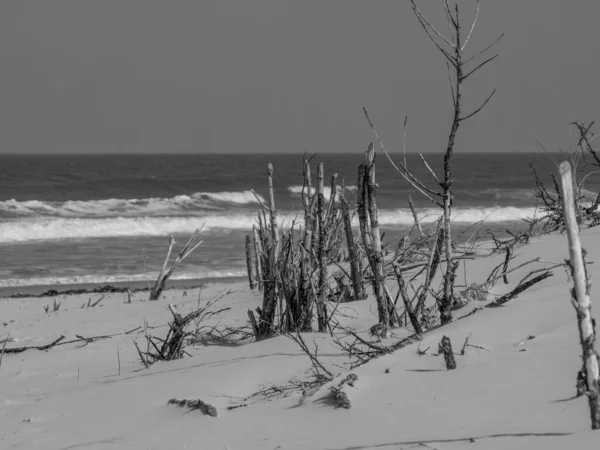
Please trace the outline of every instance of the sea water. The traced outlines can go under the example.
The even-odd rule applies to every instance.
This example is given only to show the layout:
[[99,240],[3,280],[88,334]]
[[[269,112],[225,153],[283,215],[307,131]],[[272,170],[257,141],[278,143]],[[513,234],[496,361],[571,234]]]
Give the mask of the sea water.
[[[174,279],[195,279],[245,276],[244,235],[252,231],[260,206],[250,189],[255,190],[262,202],[267,198],[267,163],[273,163],[276,206],[280,225],[302,220],[302,155],[230,155],[197,154],[193,155],[0,155],[0,288],[23,286],[88,283],[143,282],[155,279],[164,259],[170,234],[176,237],[175,254],[197,228],[202,228],[203,243],[176,272]],[[529,164],[533,161],[541,175],[553,172],[560,155],[536,154],[458,154],[454,157],[452,171],[454,198],[453,213],[455,226],[462,230],[485,219],[483,229],[501,230],[523,227],[523,219],[535,215],[534,181]],[[440,216],[440,209],[408,185],[383,154],[379,154],[375,165],[380,225],[387,233],[388,242],[414,223],[408,207],[408,195],[412,196],[423,222],[433,222]],[[314,186],[317,162],[324,162],[327,186],[332,173],[338,173],[338,183],[345,183],[345,197],[352,200],[356,190],[357,166],[364,161],[364,154],[317,154],[312,163]],[[407,155],[408,166],[435,191],[439,189],[417,155]],[[435,172],[442,178],[443,155],[431,154],[426,157]],[[587,187],[591,193],[600,190],[590,177]],[[392,159],[403,160],[404,156],[395,154]],[[329,199],[330,191],[328,186],[324,195]]]

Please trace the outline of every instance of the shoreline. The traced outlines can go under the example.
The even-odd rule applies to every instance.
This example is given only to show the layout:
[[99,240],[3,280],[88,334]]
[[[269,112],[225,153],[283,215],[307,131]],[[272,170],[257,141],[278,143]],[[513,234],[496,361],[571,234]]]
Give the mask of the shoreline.
[[[146,281],[125,281],[123,282],[101,283],[82,283],[38,285],[6,287],[0,288],[0,299],[14,299],[30,297],[51,297],[59,295],[75,295],[95,293],[100,293],[99,289],[105,287],[113,287],[119,290],[128,288],[133,291],[139,292],[148,291],[155,282],[149,283]],[[237,283],[247,278],[247,276],[239,277],[217,277],[199,278],[179,280],[176,279],[168,281],[165,291],[176,289],[184,290],[210,286]],[[49,291],[57,291],[53,295]]]

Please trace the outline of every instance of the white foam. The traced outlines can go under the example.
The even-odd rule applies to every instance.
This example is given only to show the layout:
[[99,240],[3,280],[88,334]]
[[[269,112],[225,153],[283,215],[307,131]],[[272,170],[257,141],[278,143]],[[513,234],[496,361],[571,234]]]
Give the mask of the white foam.
[[[221,210],[232,204],[237,205],[257,203],[255,196],[251,191],[231,192],[224,192],[200,192],[189,195],[181,195],[170,198],[124,199],[109,199],[82,201],[46,202],[36,200],[22,201],[11,200],[0,202],[0,215],[9,217],[30,216],[86,217],[131,217],[147,215],[155,216],[164,215],[185,215],[193,211]],[[259,197],[264,203],[264,197]]]
[[[116,237],[165,236],[173,234],[190,234],[203,225],[206,232],[225,232],[229,230],[251,230],[256,221],[255,214],[235,214],[225,215],[214,214],[198,217],[133,217],[87,218],[46,217],[24,218],[0,222],[0,243],[12,243],[33,241]],[[483,220],[489,223],[508,222],[516,221],[534,216],[536,208],[503,207],[505,208],[454,208],[452,220],[456,223],[476,223]],[[384,226],[411,226],[414,220],[409,209],[398,209],[396,210],[380,210],[379,215],[379,223]],[[303,220],[303,213],[299,212],[278,213],[279,225],[285,228],[294,220],[300,225]],[[423,223],[431,223],[437,220],[442,212],[439,208],[417,210],[418,216]],[[357,217],[354,217],[353,225],[358,225]]]
[[[289,192],[297,196],[301,196],[303,189],[303,185],[293,185],[286,188]],[[324,186],[323,193],[326,201],[329,201],[331,194],[331,186]],[[351,191],[356,190],[356,186],[346,186],[344,190]],[[336,185],[336,190],[339,194],[342,190],[342,188],[340,185]],[[314,195],[317,189],[313,186],[311,189],[311,195]],[[308,193],[308,188],[306,188],[306,192]]]

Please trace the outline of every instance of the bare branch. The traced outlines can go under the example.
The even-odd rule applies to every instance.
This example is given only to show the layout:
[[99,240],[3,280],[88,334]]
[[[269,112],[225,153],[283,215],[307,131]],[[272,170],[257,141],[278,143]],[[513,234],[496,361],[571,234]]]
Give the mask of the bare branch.
[[457,26],[458,28],[458,24],[457,22],[452,15],[451,9],[449,4],[448,1],[449,0],[445,0],[445,8],[447,15],[447,16],[450,20],[451,25],[456,28]]
[[473,31],[475,27],[478,17],[480,6],[480,0],[478,0],[474,19],[473,20],[470,30],[464,43],[461,48],[461,51],[465,51],[464,50],[467,45]]
[[252,194],[254,195],[257,201],[261,206],[263,208],[267,211],[269,212],[271,211],[270,208],[263,204],[263,203],[260,198],[252,188],[251,190]]
[[492,47],[504,37],[504,33],[502,33],[498,38],[482,50],[477,53],[469,58],[465,61],[463,61],[463,64],[466,65],[479,56],[484,53]]
[[468,119],[472,117],[482,110],[493,96],[495,94],[496,90],[495,88],[494,90],[488,97],[480,107],[470,114],[464,117],[462,117],[457,120],[462,121],[463,121]]
[[487,64],[495,59],[500,55],[497,54],[492,57],[489,58],[470,71],[465,75],[463,75],[462,80],[462,81],[466,80],[469,76],[473,74],[478,70]]
[[[419,9],[416,4],[414,0],[411,0],[413,10],[419,21],[427,31],[428,29],[432,31],[448,45],[452,48],[456,47],[438,31],[427,19]],[[435,40],[431,40],[435,43]],[[428,35],[430,34],[428,31]]]
[[392,165],[400,174],[403,177],[417,190],[435,204],[441,207],[442,205],[431,197],[431,195],[441,196],[441,194],[428,188],[421,183],[401,162],[399,163],[402,168],[402,170],[396,165],[387,151],[372,122],[365,107],[363,107],[363,111],[370,126],[381,147]]
[[429,165],[425,159],[422,153],[419,153],[419,155],[423,163],[428,170],[432,176],[434,180],[437,184],[441,184],[440,183],[439,179],[433,170]]

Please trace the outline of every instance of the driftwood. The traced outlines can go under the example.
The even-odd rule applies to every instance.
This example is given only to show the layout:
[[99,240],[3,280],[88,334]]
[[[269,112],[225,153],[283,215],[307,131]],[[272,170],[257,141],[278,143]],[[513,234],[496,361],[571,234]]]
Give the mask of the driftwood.
[[213,406],[198,399],[194,400],[183,399],[179,399],[173,398],[168,401],[168,404],[173,404],[179,407],[185,407],[192,410],[200,410],[203,414],[208,415],[212,417],[218,417],[218,413],[217,408]]
[[[146,367],[157,361],[169,361],[182,358],[186,354],[185,347],[188,344],[198,342],[203,334],[207,334],[201,325],[202,322],[215,316],[219,316],[223,313],[229,311],[229,307],[216,310],[211,309],[214,305],[222,296],[210,301],[203,307],[197,309],[184,316],[177,311],[174,305],[169,304],[169,309],[173,317],[173,321],[169,325],[169,329],[165,338],[149,335],[146,329],[144,333],[147,344],[147,348],[145,352],[140,350],[138,344],[134,342],[141,360]],[[208,326],[208,333],[216,328],[214,326]],[[195,322],[195,328],[189,327],[192,323]]]
[[456,364],[452,347],[450,338],[444,335],[441,340],[439,346],[439,353],[443,354],[445,361],[447,370],[452,370],[456,369]]
[[197,240],[200,230],[199,228],[194,233],[184,247],[175,260],[169,265],[169,261],[172,250],[176,240],[171,235],[169,243],[169,248],[161,270],[155,284],[151,290],[149,300],[158,300],[165,287],[167,282],[181,262],[187,258],[198,246],[202,244],[202,240]]
[[61,336],[52,342],[48,344],[40,346],[29,346],[9,348],[4,348],[2,353],[9,354],[15,354],[23,352],[27,350],[33,349],[43,351],[47,350],[55,346],[65,339],[65,335],[61,335]]
[[560,164],[561,186],[563,197],[564,218],[567,233],[574,287],[571,293],[572,297],[572,303],[576,311],[581,345],[583,354],[582,354],[591,419],[592,429],[600,429],[600,359],[595,348],[595,325],[591,312],[590,290],[591,284],[588,277],[580,241],[573,191],[573,182],[570,164],[566,161]]
[[549,277],[553,276],[553,273],[549,271],[545,271],[545,272],[533,278],[526,282],[521,283],[511,291],[492,302],[486,305],[487,308],[493,308],[502,306],[509,301],[517,296],[522,292],[541,281]]
[[330,390],[332,395],[338,406],[347,409],[351,409],[351,402],[345,390],[345,386],[349,386],[353,387],[358,378],[355,374],[351,373],[335,386],[331,386]]

